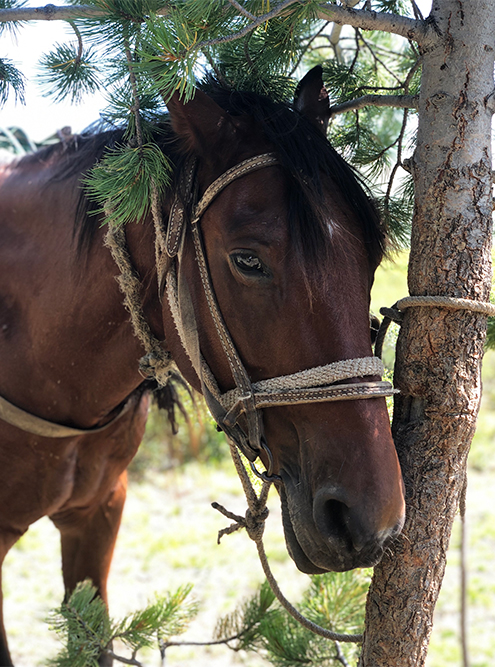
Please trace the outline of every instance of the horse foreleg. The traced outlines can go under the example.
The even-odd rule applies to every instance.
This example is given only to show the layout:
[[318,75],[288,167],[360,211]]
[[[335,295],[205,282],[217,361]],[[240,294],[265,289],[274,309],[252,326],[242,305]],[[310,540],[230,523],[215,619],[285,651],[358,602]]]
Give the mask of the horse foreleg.
[[2,530],[0,533],[0,667],[9,667],[13,665],[9,650],[4,623],[3,612],[2,572],[2,568],[5,557],[10,549],[20,537],[24,531],[22,530]]
[[2,579],[1,578],[1,568],[0,571],[0,665],[3,667],[7,667],[13,664],[11,660],[10,653],[8,647],[6,635],[3,618],[3,596],[1,588]]
[[95,506],[71,509],[50,516],[61,535],[63,577],[66,595],[70,595],[79,582],[90,579],[103,600],[107,603],[107,580],[126,496],[127,476],[125,472],[120,475],[116,484],[104,501]]
[[[127,476],[124,471],[118,479],[117,483],[106,499],[95,507],[71,509],[54,515],[50,517],[60,532],[61,538],[63,577],[67,600],[78,583],[87,579],[91,580],[101,598],[108,604],[107,591],[107,580],[126,496]],[[112,664],[110,657],[101,656],[99,664],[105,667]]]

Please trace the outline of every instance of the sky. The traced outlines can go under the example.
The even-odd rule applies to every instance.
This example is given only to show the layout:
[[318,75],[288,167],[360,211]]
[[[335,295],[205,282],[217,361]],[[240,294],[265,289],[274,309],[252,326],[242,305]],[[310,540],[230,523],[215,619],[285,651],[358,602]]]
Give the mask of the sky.
[[[42,53],[50,51],[55,43],[64,43],[68,40],[76,41],[71,29],[64,21],[39,21],[27,24],[21,28],[18,37],[14,39],[6,30],[0,38],[0,56],[10,59],[24,74],[26,78],[25,98],[26,104],[16,103],[13,94],[0,110],[0,127],[20,126],[34,142],[38,142],[52,135],[64,126],[70,126],[73,133],[79,133],[99,118],[99,114],[106,106],[105,98],[102,94],[87,95],[79,105],[73,105],[68,102],[55,103],[45,96],[36,81],[37,64]],[[416,0],[423,13],[427,17],[431,4],[431,0]],[[34,1],[27,5],[37,5]]]
[[42,53],[50,51],[55,43],[64,43],[68,40],[72,41],[73,30],[63,21],[39,21],[30,23],[21,28],[17,38],[4,33],[0,39],[0,57],[7,57],[22,71],[26,78],[25,97],[25,105],[15,101],[14,95],[10,95],[8,101],[0,110],[0,126],[17,126],[23,128],[33,141],[40,141],[53,134],[56,130],[66,126],[71,126],[74,133],[78,133],[99,118],[99,111],[106,106],[105,98],[99,94],[85,96],[82,104],[76,105],[65,102],[56,104],[49,98],[44,96],[39,86],[36,82],[37,64]]

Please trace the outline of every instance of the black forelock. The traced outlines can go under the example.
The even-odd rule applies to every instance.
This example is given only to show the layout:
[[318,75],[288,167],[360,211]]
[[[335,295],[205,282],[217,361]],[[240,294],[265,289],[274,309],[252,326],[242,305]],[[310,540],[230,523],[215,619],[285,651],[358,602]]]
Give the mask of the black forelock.
[[210,80],[206,92],[223,108],[233,115],[249,115],[259,124],[268,140],[274,145],[277,156],[290,178],[289,198],[290,230],[293,239],[308,264],[317,268],[326,252],[329,240],[329,233],[324,209],[322,209],[323,193],[322,176],[329,177],[347,208],[356,218],[361,228],[364,242],[372,265],[378,265],[384,252],[385,235],[378,211],[372,199],[367,193],[361,177],[334,149],[316,126],[290,105],[278,102],[254,93],[227,90]]

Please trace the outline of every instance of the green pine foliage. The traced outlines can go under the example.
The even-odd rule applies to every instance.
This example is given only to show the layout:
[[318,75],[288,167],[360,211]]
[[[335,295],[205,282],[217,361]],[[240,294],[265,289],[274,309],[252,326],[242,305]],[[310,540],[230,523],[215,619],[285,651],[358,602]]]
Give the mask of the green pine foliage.
[[105,604],[96,594],[96,590],[89,582],[79,583],[69,600],[58,609],[53,612],[49,620],[51,628],[59,635],[64,644],[64,648],[49,664],[55,667],[97,667],[100,654],[111,643],[111,625]]
[[495,317],[489,317],[488,320],[487,328],[486,347],[489,349],[495,349]]
[[[329,667],[342,662],[342,656],[348,661],[357,660],[359,649],[355,644],[337,645],[306,629],[296,621],[277,603],[266,581],[251,599],[244,603],[233,613],[220,620],[215,633],[216,639],[229,638],[229,647],[236,651],[242,650],[256,652],[276,667],[290,667],[301,664],[317,667]],[[368,570],[340,573],[332,573],[311,577],[311,582],[298,608],[300,612],[318,625],[337,632],[360,633],[364,626],[364,605],[370,579]]]
[[[114,621],[109,618],[107,608],[90,582],[87,581],[79,584],[68,600],[52,613],[49,622],[51,627],[60,637],[63,647],[57,656],[50,661],[51,667],[98,667],[98,658],[102,655],[110,653],[116,661],[131,664],[139,664],[136,660],[137,652],[145,647],[159,647],[173,636],[183,633],[198,610],[197,604],[190,599],[191,585],[178,588],[176,592],[158,597],[144,609],[129,615],[119,621]],[[131,657],[119,656],[113,652],[113,643],[118,638],[131,652]]]
[[251,598],[243,603],[233,612],[218,620],[213,638],[217,641],[225,639],[231,649],[235,651],[246,650],[257,650],[262,633],[262,627],[272,616],[275,597],[267,581],[265,581]]
[[303,613],[314,622],[338,633],[343,626],[346,633],[357,633],[362,632],[364,625],[364,603],[370,583],[370,571],[359,570],[348,572],[332,573],[311,577],[311,584],[304,596],[302,603]]
[[387,196],[382,190],[378,190],[375,194],[375,199],[381,214],[382,218],[389,230],[392,230],[391,239],[393,249],[407,248],[409,244],[410,232],[410,226],[412,218],[414,206],[414,187],[412,175],[408,174],[400,180],[395,190]]
[[98,74],[98,56],[94,49],[83,50],[80,54],[76,46],[56,44],[54,50],[44,55],[40,61],[40,81],[45,89],[45,94],[53,98],[55,103],[67,98],[74,104],[80,103],[84,95],[93,93],[99,90],[101,86]]
[[126,617],[112,626],[112,639],[119,639],[130,649],[134,656],[141,648],[165,644],[173,637],[183,633],[187,628],[190,621],[197,614],[198,604],[189,598],[193,585],[187,585],[179,588],[175,593],[162,596],[156,596],[155,602],[149,605],[144,610],[138,611]]
[[[333,116],[329,130],[329,138],[334,147],[352,164],[359,168],[368,180],[377,199],[395,247],[404,247],[409,242],[413,205],[412,181],[401,169],[405,151],[410,151],[414,133],[414,109],[402,110],[368,105],[363,108],[350,110]],[[324,62],[324,81],[335,107],[368,95],[418,95],[420,79],[419,56],[409,44],[403,44],[392,35],[363,34],[355,29],[354,39],[342,40],[342,46],[337,57],[333,54]],[[313,63],[316,57],[313,52],[309,57]],[[388,12],[392,8],[384,7]]]
[[8,98],[9,93],[12,91],[16,99],[24,103],[24,78],[21,72],[14,66],[10,60],[6,59],[0,59],[0,107],[5,103]]
[[[59,45],[43,58],[41,81],[56,101],[66,97],[78,103],[84,95],[101,88],[108,95],[108,108],[102,113],[107,122],[127,128],[126,139],[128,144],[109,152],[88,178],[87,189],[102,209],[109,211],[111,221],[121,223],[144,216],[148,210],[150,170],[157,169],[154,181],[164,186],[171,166],[154,151],[151,128],[165,111],[165,104],[176,90],[184,100],[190,100],[198,86],[207,87],[212,76],[228,88],[253,91],[280,101],[291,102],[300,74],[316,64],[323,64],[325,83],[335,110],[330,123],[329,138],[337,150],[366,176],[378,194],[385,217],[398,246],[408,238],[411,209],[400,181],[400,169],[406,144],[412,134],[411,123],[415,111],[368,106],[343,112],[338,106],[366,95],[417,95],[420,78],[419,57],[411,44],[394,36],[344,28],[337,46],[330,43],[332,25],[316,18],[320,0],[303,0],[287,5],[282,13],[277,13],[278,4],[265,0],[179,0],[166,4],[161,0],[88,0],[87,4],[100,10],[102,16],[75,20],[72,24],[80,45]],[[411,15],[412,7],[404,0],[372,0],[371,9]],[[12,69],[5,77],[0,70],[0,102],[10,87],[22,91]],[[14,0],[0,0],[0,4],[13,4]]]
[[410,3],[406,0],[375,0],[373,8],[377,11],[389,12],[398,14],[407,15],[410,9]]
[[107,151],[103,158],[91,171],[85,181],[88,194],[100,207],[99,212],[105,212],[109,224],[122,225],[132,221],[142,221],[149,211],[152,194],[153,182],[160,192],[169,184],[170,165],[166,157],[156,144],[147,143],[142,146],[123,145]]
[[[159,596],[144,609],[131,614],[118,622],[110,619],[105,605],[96,594],[96,589],[87,581],[78,585],[68,601],[52,612],[49,622],[53,630],[60,636],[63,648],[49,664],[53,667],[97,667],[99,656],[110,653],[115,661],[138,665],[137,654],[143,648],[156,646],[163,658],[169,646],[188,645],[188,642],[177,642],[172,639],[185,631],[198,610],[198,604],[190,598],[191,585],[180,587],[175,593]],[[279,605],[266,580],[250,599],[244,602],[232,613],[219,620],[212,643],[222,643],[232,650],[255,652],[276,667],[292,667],[298,663],[314,667],[327,667],[357,658],[358,646],[349,644],[339,646],[307,630],[298,623]],[[299,606],[299,610],[315,623],[334,631],[350,633],[361,632],[364,624],[364,603],[369,583],[369,574],[366,570],[342,573],[332,573],[311,577],[309,586]],[[114,640],[120,640],[131,653],[131,657],[119,655],[114,648]]]

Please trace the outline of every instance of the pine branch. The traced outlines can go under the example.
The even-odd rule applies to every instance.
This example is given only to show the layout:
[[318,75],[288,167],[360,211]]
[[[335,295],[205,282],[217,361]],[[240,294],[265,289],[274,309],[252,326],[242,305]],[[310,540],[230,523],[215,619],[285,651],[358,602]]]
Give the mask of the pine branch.
[[376,64],[375,68],[378,69],[377,65],[381,65],[386,72],[400,84],[401,83],[399,78],[385,63],[375,52],[374,48],[370,45],[360,32],[357,30],[358,39],[360,39],[366,48],[367,48]]
[[[104,17],[109,13],[91,5],[57,6],[52,4],[48,4],[40,7],[22,7],[7,9],[0,9],[0,22],[19,21],[46,20],[60,20],[71,21],[83,18],[97,18]],[[157,15],[166,16],[169,12],[168,3],[164,3],[163,8],[157,11]]]
[[241,38],[248,34],[257,27],[278,16],[284,12],[290,5],[296,4],[300,4],[300,0],[283,0],[272,10],[258,17],[253,21],[238,32],[223,36],[210,40],[201,43],[201,47],[210,46],[227,43]]
[[10,89],[13,90],[16,100],[18,100],[22,103],[25,103],[24,94],[24,77],[20,71],[7,59],[0,59],[0,106],[2,106],[7,100]]
[[397,159],[391,172],[388,185],[387,190],[384,201],[385,210],[389,213],[389,205],[390,199],[392,192],[394,179],[397,172],[399,168],[402,164],[402,144],[406,129],[407,125],[408,113],[407,107],[404,111],[403,120],[400,132],[398,137],[396,141],[398,147],[397,152]]
[[135,658],[134,657],[129,659],[114,653],[113,651],[107,649],[104,654],[107,655],[112,659],[127,665],[131,665],[135,667],[144,667],[143,663],[142,663]]
[[142,149],[143,145],[143,135],[140,112],[140,103],[135,73],[133,67],[133,61],[130,49],[130,45],[127,33],[124,39],[124,47],[129,73],[129,79],[131,87],[133,99],[133,105],[131,110],[134,115],[135,121],[136,136],[139,148]]
[[360,109],[368,106],[417,109],[419,102],[419,96],[403,95],[374,95],[370,94],[332,106],[329,111],[331,117],[346,112]]
[[326,21],[322,26],[312,37],[310,37],[307,43],[301,53],[299,57],[290,71],[289,76],[293,76],[301,63],[302,63],[303,59],[310,50],[314,42],[328,26],[330,22]]
[[81,61],[83,53],[83,43],[81,34],[74,22],[70,21],[69,23],[71,27],[76,35],[78,42],[78,52],[75,61],[75,65],[79,65]]
[[[317,17],[326,21],[332,21],[338,24],[349,25],[366,30],[380,30],[400,35],[414,41],[424,42],[433,36],[430,26],[427,22],[398,15],[364,10],[357,10],[332,4],[322,3],[317,13]],[[58,6],[50,4],[40,7],[24,7],[0,10],[0,22],[15,21],[44,20],[73,20],[83,18],[94,18],[103,17],[108,13],[103,10],[90,5]],[[300,4],[300,0],[282,0],[273,10],[256,18],[249,16],[251,23],[242,30],[232,35],[219,38],[220,41],[212,40],[206,44],[212,45],[238,39],[266,21],[279,15],[292,4]],[[164,3],[163,9],[158,10],[157,15],[165,16],[170,12],[169,3]]]
[[345,656],[339,643],[340,642],[335,642],[336,653],[335,660],[336,660],[341,663],[344,667],[350,667],[350,666]]
[[358,10],[329,3],[322,3],[317,13],[319,19],[331,21],[338,24],[348,25],[365,30],[375,30],[387,32],[402,36],[412,41],[417,41],[423,44],[432,39],[437,35],[432,33],[430,24],[425,21],[413,19],[395,14],[365,10]]
[[236,0],[228,0],[228,2],[232,5],[242,14],[246,17],[253,21],[257,20],[256,19],[256,16],[251,13],[247,10]]
[[217,640],[203,641],[171,641],[160,643],[160,647],[163,651],[170,647],[185,646],[212,646],[226,644],[230,649],[229,643],[242,638],[245,635],[253,629],[251,625],[237,633],[228,637],[222,638]]

